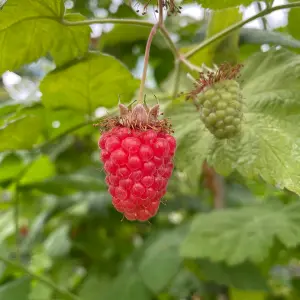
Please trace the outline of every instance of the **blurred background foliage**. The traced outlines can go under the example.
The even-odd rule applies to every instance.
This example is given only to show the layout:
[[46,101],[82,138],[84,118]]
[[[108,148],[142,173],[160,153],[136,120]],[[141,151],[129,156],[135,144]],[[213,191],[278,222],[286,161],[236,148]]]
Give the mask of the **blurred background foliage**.
[[[106,300],[214,300],[293,300],[300,299],[299,230],[300,211],[297,194],[270,185],[259,179],[246,179],[236,172],[225,178],[220,178],[212,170],[198,169],[193,176],[176,167],[158,215],[148,223],[129,222],[113,209],[105,184],[97,144],[100,133],[92,125],[96,119],[108,113],[114,113],[119,95],[122,102],[130,102],[134,97],[138,87],[146,41],[151,28],[120,24],[93,25],[91,35],[87,27],[81,27],[80,32],[64,32],[62,28],[48,30],[45,19],[35,26],[44,26],[43,39],[50,40],[40,45],[37,31],[33,31],[32,24],[11,32],[5,31],[10,16],[13,24],[22,19],[21,12],[30,14],[32,1],[20,0],[20,10],[9,16],[9,6],[16,0],[8,0],[0,13],[0,41],[6,33],[10,39],[0,52],[0,71],[3,75],[0,90],[0,300],[59,300],[63,299]],[[198,52],[191,60],[196,65],[218,63],[225,61],[243,62],[253,53],[266,50],[271,46],[285,48],[295,53],[300,50],[299,7],[284,12],[287,23],[275,28],[271,18],[260,19],[258,28],[246,27],[222,40]],[[270,2],[231,1],[233,6],[244,3],[243,7],[222,7],[224,1],[197,1],[205,7],[227,9],[210,12],[192,1],[182,1],[182,15],[167,18],[165,24],[172,37],[183,52],[241,19],[247,4],[257,11]],[[170,98],[173,91],[174,69],[174,56],[159,33],[154,39],[151,51],[149,75],[147,81],[147,100],[154,103],[157,97],[163,106]],[[141,16],[142,4],[133,3],[133,10],[126,2],[106,0],[67,0],[64,4],[68,13],[79,13],[88,18],[131,18],[156,20],[154,8],[150,6],[146,16]],[[223,189],[226,208],[222,211],[214,211],[215,197]],[[187,70],[183,68],[180,74],[182,78],[178,91],[185,91],[192,86],[186,78]],[[82,60],[75,61],[82,53],[85,38],[92,52]],[[76,47],[68,46],[71,38],[79,42]],[[71,15],[70,20],[79,20],[78,15]]]

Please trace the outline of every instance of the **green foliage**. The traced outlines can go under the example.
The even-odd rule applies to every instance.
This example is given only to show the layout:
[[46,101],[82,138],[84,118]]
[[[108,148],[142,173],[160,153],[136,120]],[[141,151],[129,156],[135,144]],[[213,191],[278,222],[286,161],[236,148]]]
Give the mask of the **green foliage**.
[[[40,116],[34,115],[24,115],[10,121],[8,120],[0,129],[0,140],[2,141],[0,147],[0,151],[12,150],[23,149],[30,149],[37,140],[41,132],[42,128],[42,120]],[[30,128],[30,130],[27,129]]]
[[0,288],[0,295],[1,299],[14,300],[14,299],[25,300],[29,300],[30,282],[30,278],[26,278],[22,279],[19,279],[3,285]]
[[224,261],[231,265],[239,264],[245,261],[261,262],[267,257],[276,237],[285,247],[296,247],[299,243],[300,232],[298,225],[300,214],[300,207],[299,203],[294,203],[284,207],[281,205],[264,205],[244,207],[239,209],[228,209],[224,211],[218,211],[207,214],[201,214],[195,217],[192,224],[191,229],[181,248],[181,254],[186,257],[209,258],[213,261]]
[[[66,108],[76,110],[84,113],[90,113],[99,106],[112,107],[118,103],[118,96],[122,94],[125,99],[130,99],[138,86],[138,82],[121,63],[111,56],[101,54],[91,53],[89,56],[68,67],[53,71],[43,80],[40,87],[43,94],[42,102],[48,108],[54,109],[57,108]],[[126,85],[121,84],[126,81]],[[80,94],[77,90],[81,90]]]
[[[281,188],[285,187],[300,194],[299,178],[298,153],[297,113],[299,100],[298,86],[299,56],[285,50],[273,50],[266,53],[258,53],[248,60],[242,72],[241,78],[244,101],[244,118],[241,135],[227,141],[217,141],[204,127],[199,120],[198,114],[194,108],[188,107],[180,102],[170,106],[169,114],[174,116],[175,131],[179,142],[178,160],[184,160],[187,167],[193,166],[185,161],[197,161],[199,167],[205,158],[219,172],[226,175],[235,170],[248,177],[260,176],[268,182]],[[184,155],[181,149],[190,148],[188,156]],[[183,123],[183,119],[189,119],[188,127]]]
[[[0,83],[0,300],[186,300],[190,299],[213,300],[220,298],[220,293],[228,293],[230,300],[294,300],[299,298],[298,270],[300,231],[299,226],[300,160],[299,129],[300,73],[298,18],[300,3],[290,0],[285,6],[296,6],[288,12],[288,24],[274,31],[236,26],[242,19],[241,7],[256,3],[250,0],[179,0],[184,14],[170,16],[164,11],[164,26],[160,25],[151,45],[145,92],[147,104],[160,103],[161,109],[173,125],[178,144],[174,171],[157,216],[146,223],[129,222],[113,209],[105,180],[97,143],[101,133],[91,125],[106,114],[115,116],[118,102],[129,103],[137,99],[147,40],[154,22],[158,21],[157,0],[127,1],[119,5],[118,1],[62,0],[0,0],[0,75],[6,71]],[[239,80],[243,97],[242,133],[232,139],[218,140],[205,128],[194,105],[176,94],[191,91],[193,82],[186,75],[196,76],[203,63],[210,67],[225,62],[244,64]],[[195,18],[188,13],[186,3],[197,9],[209,8],[209,14]],[[275,47],[263,53],[259,47],[265,43]],[[269,8],[261,15],[276,9],[272,1],[267,1]],[[142,15],[143,5],[147,5],[149,18]],[[231,26],[235,29],[228,34],[219,34]],[[188,50],[194,52],[191,57],[183,57]],[[204,160],[215,169],[203,166]]]
[[252,0],[225,0],[227,1],[221,0],[197,0],[197,4],[198,2],[203,8],[218,9],[222,9],[235,6],[244,5],[246,6],[252,3]]
[[[88,27],[77,27],[71,28],[63,24],[64,16],[64,0],[43,0],[39,1],[17,0],[10,0],[4,6],[1,12],[0,31],[1,48],[0,63],[0,74],[9,69],[14,70],[26,63],[32,62],[40,57],[46,55],[49,51],[53,56],[57,64],[59,64],[82,55],[87,52],[89,32]],[[75,15],[68,15],[65,20],[80,20],[83,16]],[[58,49],[60,54],[58,55]]]

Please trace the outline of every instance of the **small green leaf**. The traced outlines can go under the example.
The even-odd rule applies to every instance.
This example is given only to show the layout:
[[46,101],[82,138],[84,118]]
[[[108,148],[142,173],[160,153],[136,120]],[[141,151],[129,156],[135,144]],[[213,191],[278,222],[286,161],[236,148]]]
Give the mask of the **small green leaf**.
[[45,106],[52,109],[57,108],[68,108],[79,111],[83,113],[92,113],[94,109],[100,106],[111,107],[118,103],[118,95],[123,95],[124,100],[129,102],[138,86],[138,80],[134,79],[128,70],[117,60],[110,56],[102,54],[90,53],[86,58],[69,67],[56,70],[48,75],[42,82],[40,87],[43,94],[42,101]]
[[[19,0],[9,0],[0,12],[0,40],[1,44],[0,65],[0,74],[7,70],[14,70],[25,64],[33,61],[45,55],[49,52],[53,55],[57,64],[59,64],[83,55],[87,52],[89,41],[88,39],[90,31],[89,27],[70,27],[63,25],[64,11],[64,0],[41,0],[37,1]],[[77,15],[67,15],[66,20],[83,19]]]
[[230,289],[229,293],[230,297],[231,300],[265,300],[266,298],[266,293],[260,292],[245,291],[236,289]]
[[24,164],[22,158],[18,155],[14,153],[10,153],[1,158],[0,167],[0,182],[3,181],[9,180],[15,177],[20,173],[24,166]]
[[54,164],[50,161],[49,157],[45,156],[40,156],[39,158],[34,161],[22,178],[20,182],[20,185],[26,185],[44,181],[46,179],[55,175],[55,168]]
[[179,255],[179,246],[184,236],[186,230],[181,228],[179,230],[164,232],[158,235],[150,245],[148,245],[143,254],[143,257],[139,265],[139,272],[144,282],[154,293],[158,293],[162,290],[169,284],[173,277],[177,274],[181,264],[182,259]]
[[51,257],[62,257],[66,255],[69,251],[71,247],[71,242],[69,238],[69,226],[67,225],[62,225],[61,227],[52,232],[45,242],[44,244],[47,254]]
[[0,299],[11,300],[17,300],[15,299],[22,300],[29,300],[30,286],[30,279],[28,278],[22,278],[0,285]]
[[36,115],[26,115],[18,117],[18,119],[7,122],[8,123],[0,128],[0,138],[1,142],[0,147],[0,151],[14,150],[23,149],[30,149],[34,145],[42,131],[43,123],[41,117]]
[[298,225],[300,217],[300,204],[297,202],[284,207],[281,205],[262,205],[245,207],[238,209],[228,209],[205,214],[199,214],[194,219],[189,233],[181,248],[181,253],[184,257],[199,258],[208,258],[214,262],[223,261],[231,265],[239,264],[245,261],[262,262],[268,255],[269,251],[273,244],[276,237],[287,248],[297,246],[300,242],[300,229]]

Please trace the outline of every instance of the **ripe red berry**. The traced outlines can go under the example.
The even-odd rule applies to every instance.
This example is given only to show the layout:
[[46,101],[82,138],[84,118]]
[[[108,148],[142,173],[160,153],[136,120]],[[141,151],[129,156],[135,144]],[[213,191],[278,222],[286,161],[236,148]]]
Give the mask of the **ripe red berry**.
[[[112,203],[116,210],[122,213],[129,220],[134,220],[145,221],[154,216],[157,212],[160,204],[160,200],[165,194],[169,178],[171,177],[174,166],[172,162],[175,153],[176,145],[176,139],[170,134],[170,129],[166,120],[157,121],[158,110],[158,106],[147,112],[143,105],[139,104],[131,111],[121,105],[121,119],[112,119],[107,121],[106,130],[102,135],[98,144],[101,151],[100,158],[104,165],[104,170],[106,174],[106,182],[109,188],[108,190],[112,197]],[[143,119],[146,113],[147,120]]]

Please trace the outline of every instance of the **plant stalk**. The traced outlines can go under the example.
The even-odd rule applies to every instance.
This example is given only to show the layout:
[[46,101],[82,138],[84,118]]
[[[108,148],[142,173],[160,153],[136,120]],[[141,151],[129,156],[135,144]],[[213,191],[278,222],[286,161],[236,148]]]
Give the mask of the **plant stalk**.
[[155,24],[152,28],[147,41],[144,59],[144,64],[141,82],[140,86],[138,99],[138,103],[143,104],[144,92],[145,82],[146,80],[148,67],[150,54],[150,50],[153,39],[157,31],[158,25],[159,24]]
[[45,285],[49,287],[55,291],[63,298],[67,300],[79,300],[79,298],[68,291],[60,288],[53,282],[41,276],[34,273],[29,270],[24,266],[18,263],[16,263],[2,256],[0,256],[0,261],[1,261],[10,266],[17,269],[30,276],[30,277],[39,281]]

